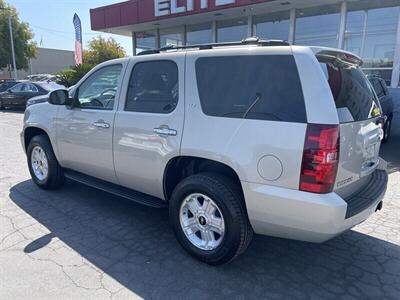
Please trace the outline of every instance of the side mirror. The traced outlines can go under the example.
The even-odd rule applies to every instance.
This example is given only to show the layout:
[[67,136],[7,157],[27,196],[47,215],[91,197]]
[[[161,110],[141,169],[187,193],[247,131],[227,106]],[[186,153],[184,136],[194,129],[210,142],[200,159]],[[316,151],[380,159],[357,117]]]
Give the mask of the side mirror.
[[69,95],[68,91],[66,90],[61,90],[63,89],[59,90],[55,90],[51,92],[50,92],[48,101],[50,104],[57,105],[61,105],[72,106],[73,102],[73,100]]

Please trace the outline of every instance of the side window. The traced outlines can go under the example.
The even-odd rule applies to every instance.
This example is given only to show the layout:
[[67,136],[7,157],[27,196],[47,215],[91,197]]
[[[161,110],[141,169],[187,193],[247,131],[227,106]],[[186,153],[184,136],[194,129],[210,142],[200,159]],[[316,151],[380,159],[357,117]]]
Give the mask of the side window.
[[36,86],[32,84],[25,84],[23,91],[26,92],[38,92],[38,90]]
[[82,108],[89,109],[93,109],[112,110],[114,106],[115,97],[117,92],[118,86],[118,82],[122,69],[122,65],[118,64],[119,65],[112,65],[104,67],[98,70],[94,73],[89,76],[78,88],[78,93],[77,97],[78,101],[78,106]]
[[307,122],[303,93],[294,57],[290,55],[260,55],[256,56],[203,57],[196,60],[196,75],[199,94],[202,110],[206,115],[219,117],[252,119],[303,123]]
[[24,88],[25,84],[18,84],[13,87],[11,89],[12,92],[22,92]]
[[130,78],[125,109],[127,111],[153,113],[169,113],[173,111],[177,105],[178,101],[178,66],[172,61],[161,61],[138,62],[134,67]]

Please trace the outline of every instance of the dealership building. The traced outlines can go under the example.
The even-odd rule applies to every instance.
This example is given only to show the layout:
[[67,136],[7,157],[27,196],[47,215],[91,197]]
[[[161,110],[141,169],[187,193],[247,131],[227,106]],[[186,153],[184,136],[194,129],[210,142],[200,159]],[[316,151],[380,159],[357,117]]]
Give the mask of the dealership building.
[[132,0],[107,6],[95,8],[90,11],[92,30],[127,36],[131,37],[134,55],[143,50],[162,47],[168,44],[183,45],[237,41],[250,36],[256,36],[266,39],[281,39],[297,45],[314,45],[339,48],[353,52],[362,57],[364,61],[363,67],[366,73],[380,74],[393,88],[399,86],[400,66],[400,0],[235,0]]

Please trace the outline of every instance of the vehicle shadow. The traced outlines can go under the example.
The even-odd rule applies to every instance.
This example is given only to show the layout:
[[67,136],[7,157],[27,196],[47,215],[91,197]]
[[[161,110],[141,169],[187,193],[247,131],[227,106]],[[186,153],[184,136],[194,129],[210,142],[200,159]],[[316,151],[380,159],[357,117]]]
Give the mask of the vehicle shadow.
[[384,159],[388,162],[388,173],[392,173],[400,171],[400,112],[394,112],[394,118],[393,116],[391,135],[387,143],[381,144],[380,155]]
[[50,192],[38,189],[32,181],[28,180],[12,186],[9,197],[13,202],[47,228],[51,232],[26,245],[24,252],[33,253],[48,245],[55,236],[93,264],[137,295],[144,298],[183,299],[238,298],[306,298],[334,298],[347,295],[356,298],[396,298],[400,291],[400,246],[354,231],[349,231],[338,237],[323,244],[314,244],[268,237],[256,236],[249,248],[243,255],[233,262],[223,266],[213,267],[197,262],[186,254],[179,246],[168,223],[168,211],[147,208],[109,194],[69,181],[61,190]]

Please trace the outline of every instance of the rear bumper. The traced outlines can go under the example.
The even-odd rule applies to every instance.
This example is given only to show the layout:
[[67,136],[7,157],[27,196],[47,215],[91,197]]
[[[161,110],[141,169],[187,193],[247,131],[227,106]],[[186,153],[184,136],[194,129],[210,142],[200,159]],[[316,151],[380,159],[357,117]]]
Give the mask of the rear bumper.
[[317,194],[305,192],[278,187],[242,182],[249,219],[254,231],[259,234],[268,235],[299,240],[314,242],[323,242],[330,239],[343,232],[364,221],[374,212],[384,196],[387,184],[387,174],[385,170],[377,170],[373,173],[380,177],[379,182],[373,182],[362,190],[367,192],[361,192],[354,195],[348,199],[344,199],[334,192],[326,194]]

